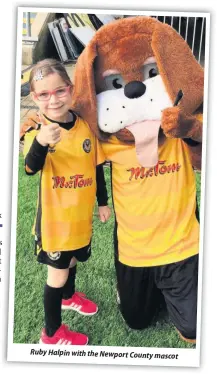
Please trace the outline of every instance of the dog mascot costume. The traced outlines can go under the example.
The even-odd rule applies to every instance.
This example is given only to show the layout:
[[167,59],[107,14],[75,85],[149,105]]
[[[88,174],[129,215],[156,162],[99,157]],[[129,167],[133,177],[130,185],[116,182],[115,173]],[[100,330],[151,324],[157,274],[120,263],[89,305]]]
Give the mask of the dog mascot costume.
[[140,329],[147,327],[156,311],[163,294],[170,317],[182,337],[188,341],[195,342],[196,336],[197,290],[199,237],[199,225],[196,213],[196,187],[193,166],[200,170],[202,131],[202,112],[204,75],[202,67],[198,64],[187,44],[173,28],[150,17],[132,17],[113,22],[98,30],[79,58],[76,67],[73,107],[89,124],[92,130],[101,141],[106,158],[112,162],[112,189],[114,209],[116,221],[114,238],[117,284],[120,301],[120,310],[126,322],[131,328]]
[[170,318],[183,339],[194,344],[196,339],[197,293],[199,238],[199,227],[197,210],[195,174],[193,168],[201,169],[202,113],[204,74],[202,67],[198,64],[186,42],[173,28],[150,17],[138,16],[115,21],[100,28],[89,43],[77,61],[74,82],[73,109],[88,122],[92,130],[101,141],[106,158],[111,161],[112,179],[112,190],[115,219],[114,243],[118,293],[120,300],[120,310],[128,326],[134,329],[142,329],[148,326],[156,313],[163,296]]

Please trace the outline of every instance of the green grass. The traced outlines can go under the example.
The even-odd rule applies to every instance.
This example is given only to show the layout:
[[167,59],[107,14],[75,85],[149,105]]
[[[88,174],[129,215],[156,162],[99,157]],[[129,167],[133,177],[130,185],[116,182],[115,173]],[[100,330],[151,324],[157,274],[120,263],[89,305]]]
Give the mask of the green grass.
[[[173,326],[169,320],[166,312],[162,312],[149,328],[140,332],[129,329],[123,320],[117,306],[116,297],[116,286],[113,253],[113,245],[112,241],[114,217],[105,224],[99,223],[95,213],[93,228],[92,255],[88,262],[78,264],[76,284],[76,289],[85,293],[99,305],[99,311],[95,316],[89,317],[82,316],[73,311],[62,311],[63,322],[69,325],[71,329],[85,333],[89,336],[89,345],[111,346],[191,348],[192,346],[180,340]],[[19,166],[18,218],[17,228],[16,268],[15,291],[14,343],[37,343],[43,326],[43,290],[46,279],[46,266],[38,264],[34,255],[34,241],[31,232],[35,214],[38,183],[38,175],[29,177],[25,175],[23,168],[23,159],[20,155]],[[105,175],[110,198],[108,204],[112,207],[110,187],[110,169],[105,167]],[[200,193],[200,175],[196,174],[197,182],[198,198]]]

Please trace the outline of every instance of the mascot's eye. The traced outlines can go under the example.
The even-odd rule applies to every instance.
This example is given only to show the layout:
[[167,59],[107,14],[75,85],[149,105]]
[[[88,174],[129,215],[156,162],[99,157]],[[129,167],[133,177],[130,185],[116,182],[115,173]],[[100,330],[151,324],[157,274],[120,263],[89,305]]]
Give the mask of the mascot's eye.
[[153,68],[149,70],[149,78],[150,78],[154,77],[158,75],[157,69]]
[[156,63],[149,63],[151,64],[147,64],[143,66],[143,70],[144,80],[152,78],[158,75],[159,75],[158,68]]
[[116,78],[112,80],[112,84],[115,89],[118,89],[123,87],[122,84],[118,83],[118,80],[120,79]]
[[113,74],[109,75],[104,78],[105,88],[107,90],[116,90],[124,87],[125,83],[121,75],[122,74],[116,73],[118,74]]

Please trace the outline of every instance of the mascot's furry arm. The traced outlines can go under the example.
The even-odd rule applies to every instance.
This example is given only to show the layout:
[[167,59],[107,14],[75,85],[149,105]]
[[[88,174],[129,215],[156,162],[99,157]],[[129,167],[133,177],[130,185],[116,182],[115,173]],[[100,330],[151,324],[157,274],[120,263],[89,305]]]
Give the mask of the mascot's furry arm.
[[39,116],[38,113],[34,112],[30,113],[28,118],[27,119],[22,125],[20,131],[20,141],[23,141],[24,139],[25,133],[29,131],[31,129],[38,129],[38,125],[40,122]]
[[166,137],[177,138],[183,138],[189,149],[192,163],[193,167],[201,171],[201,165],[202,143],[202,113],[198,113],[193,115],[186,114],[180,107],[176,106],[174,107],[165,109],[162,114],[162,122],[161,126]]
[[169,108],[164,110],[162,114],[162,124],[161,126],[164,132],[167,137],[186,138],[190,138],[195,141],[201,143],[202,141],[202,126],[201,122],[197,116],[193,115],[188,115],[183,112],[179,107]]

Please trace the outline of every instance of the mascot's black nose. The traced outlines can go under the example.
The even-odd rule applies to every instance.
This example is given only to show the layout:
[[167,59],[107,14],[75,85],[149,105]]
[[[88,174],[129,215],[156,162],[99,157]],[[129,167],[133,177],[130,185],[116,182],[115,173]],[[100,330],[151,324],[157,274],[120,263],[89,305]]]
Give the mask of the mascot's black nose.
[[124,88],[124,93],[127,98],[132,99],[140,97],[145,93],[146,89],[146,85],[143,83],[139,81],[132,81],[128,83],[127,83]]

